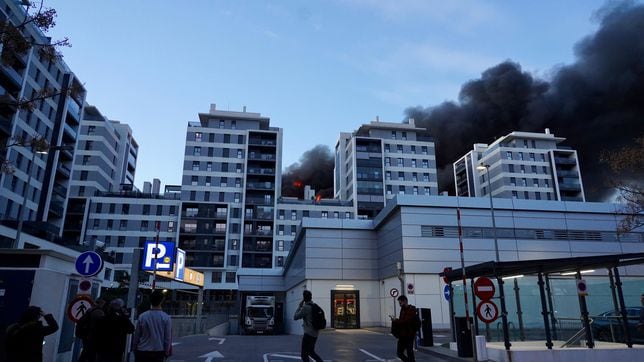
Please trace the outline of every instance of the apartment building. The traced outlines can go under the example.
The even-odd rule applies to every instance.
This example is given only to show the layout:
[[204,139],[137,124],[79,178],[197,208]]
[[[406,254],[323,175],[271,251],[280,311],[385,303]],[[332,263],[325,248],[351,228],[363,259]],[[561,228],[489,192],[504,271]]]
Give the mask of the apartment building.
[[116,193],[123,190],[132,191],[133,187],[138,151],[138,145],[132,134],[131,128],[126,124],[110,120],[101,114],[97,107],[90,105],[85,105],[78,137],[78,145],[74,157],[74,164],[67,211],[65,220],[64,235],[65,242],[74,245],[84,244],[88,245],[89,241],[81,237],[83,224],[90,204],[88,201],[91,196],[108,192]]
[[[0,132],[1,156],[14,172],[0,172],[0,213],[3,224],[15,229],[20,219],[24,221],[24,238],[35,235],[51,239],[61,236],[72,171],[73,151],[76,143],[86,91],[81,83],[61,59],[51,61],[39,54],[38,47],[32,47],[23,53],[18,53],[9,48],[1,49],[4,61],[0,64]],[[26,15],[23,2],[7,0],[0,2],[0,20],[17,25],[22,23]],[[19,29],[27,39],[35,39],[35,43],[48,44],[50,39],[30,23]],[[34,149],[28,141],[35,138],[43,138],[49,147]],[[1,245],[10,245],[14,236],[4,236]],[[18,246],[29,244],[29,240],[18,240]],[[40,96],[45,90],[54,96],[44,97]],[[30,107],[18,106],[29,100]],[[23,144],[15,144],[17,140],[24,140]]]
[[547,128],[544,133],[522,132],[516,131],[497,139],[493,144],[474,144],[473,149],[454,163],[454,177],[457,196],[480,197],[487,196],[490,191],[495,198],[507,198],[568,201],[585,201],[582,178],[576,151],[561,145],[565,138],[557,137]]
[[416,126],[414,120],[410,119],[403,123],[395,123],[381,122],[377,119],[351,133],[342,132],[335,148],[335,175],[334,182],[335,198],[352,202],[354,203],[354,212],[358,218],[374,218],[387,202],[396,195],[410,195],[429,196],[438,194],[438,189],[434,142],[425,129]]

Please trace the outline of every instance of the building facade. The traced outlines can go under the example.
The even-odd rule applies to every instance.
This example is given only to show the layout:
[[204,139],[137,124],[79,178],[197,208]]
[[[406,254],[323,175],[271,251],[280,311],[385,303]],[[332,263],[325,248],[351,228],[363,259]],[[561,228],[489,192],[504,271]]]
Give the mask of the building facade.
[[582,178],[576,151],[560,145],[565,139],[551,134],[548,128],[545,133],[513,132],[497,140],[491,144],[475,144],[473,149],[453,164],[455,185],[457,196],[482,197],[488,195],[491,187],[492,196],[496,198],[507,198],[568,201],[585,201]]
[[429,196],[438,194],[437,174],[434,143],[425,129],[416,127],[413,118],[403,123],[391,123],[376,121],[363,125],[357,130],[351,133],[341,133],[335,148],[334,190],[335,198],[354,203],[354,212],[358,218],[373,218],[383,209],[387,201],[397,195]]
[[[18,53],[7,47],[1,48],[3,61],[0,65],[0,131],[1,157],[13,172],[0,172],[0,212],[3,223],[16,227],[20,219],[24,221],[25,238],[32,234],[54,239],[61,235],[72,173],[73,153],[80,128],[81,116],[86,92],[81,83],[61,59],[51,60],[41,55],[38,46],[33,46],[23,53]],[[26,15],[23,2],[7,0],[0,7],[0,17],[2,21],[16,25],[23,23]],[[31,23],[19,29],[26,38],[35,39],[35,43],[48,44],[52,41]],[[45,140],[46,147],[35,148],[30,142],[34,139]],[[29,240],[18,240],[18,246],[29,244]],[[6,237],[1,244],[11,243]]]

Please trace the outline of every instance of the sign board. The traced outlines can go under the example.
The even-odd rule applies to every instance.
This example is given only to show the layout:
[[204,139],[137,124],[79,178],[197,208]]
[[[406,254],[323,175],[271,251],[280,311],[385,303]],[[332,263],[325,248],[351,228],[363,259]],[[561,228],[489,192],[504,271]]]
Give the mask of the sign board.
[[[450,267],[445,267],[443,271],[443,273],[447,273],[453,269]],[[443,276],[443,280],[445,283],[449,283],[448,282],[447,276]]]
[[79,295],[74,298],[69,304],[67,310],[67,316],[72,322],[77,323],[83,316],[93,305],[93,301],[90,296],[84,295]]
[[91,291],[92,283],[90,279],[84,279],[80,281],[78,287],[78,294],[91,294]]
[[75,264],[76,271],[83,276],[93,276],[97,274],[102,270],[103,266],[103,261],[99,254],[93,251],[87,251],[80,254],[77,258]]
[[444,296],[447,301],[450,301],[451,297],[451,290],[449,285],[445,285],[444,288],[443,292]]
[[494,296],[495,292],[495,287],[492,281],[488,278],[484,277],[480,277],[475,281],[474,286],[474,292],[477,297],[484,301],[490,300]]
[[479,303],[476,310],[478,318],[482,321],[487,324],[494,322],[498,317],[498,309],[494,302],[488,300],[484,300]]
[[153,271],[156,263],[156,270],[161,271],[171,271],[174,269],[175,249],[175,243],[171,241],[158,241],[158,251],[156,241],[146,241],[143,250],[143,262],[140,270],[149,271]]
[[184,250],[177,248],[175,267],[175,279],[180,280],[184,280],[186,254]]
[[577,287],[578,295],[583,296],[584,296],[588,295],[588,291],[586,282],[584,279],[581,279],[577,280]]
[[389,292],[390,296],[394,298],[398,297],[399,293],[399,291],[395,288],[391,288]]
[[409,283],[408,282],[407,287],[408,294],[414,294],[414,292],[415,288],[413,283]]

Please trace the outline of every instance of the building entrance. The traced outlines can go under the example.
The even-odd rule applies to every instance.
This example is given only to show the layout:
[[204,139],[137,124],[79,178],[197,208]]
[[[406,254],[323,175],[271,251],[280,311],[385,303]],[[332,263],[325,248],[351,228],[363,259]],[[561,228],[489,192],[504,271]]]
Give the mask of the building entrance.
[[341,329],[355,329],[360,328],[359,319],[359,291],[345,291],[331,290],[332,310],[332,328]]

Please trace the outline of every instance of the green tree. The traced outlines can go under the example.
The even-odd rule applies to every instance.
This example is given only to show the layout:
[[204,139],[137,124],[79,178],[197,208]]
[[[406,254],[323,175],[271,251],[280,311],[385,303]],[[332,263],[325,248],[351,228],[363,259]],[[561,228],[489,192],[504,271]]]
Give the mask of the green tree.
[[644,170],[644,135],[635,139],[635,144],[625,146],[620,149],[613,151],[602,152],[601,161],[609,166],[616,176],[610,181],[611,185],[619,192],[619,200],[625,204],[621,211],[624,217],[620,223],[619,230],[620,233],[626,233],[644,226],[644,180],[643,176]]

